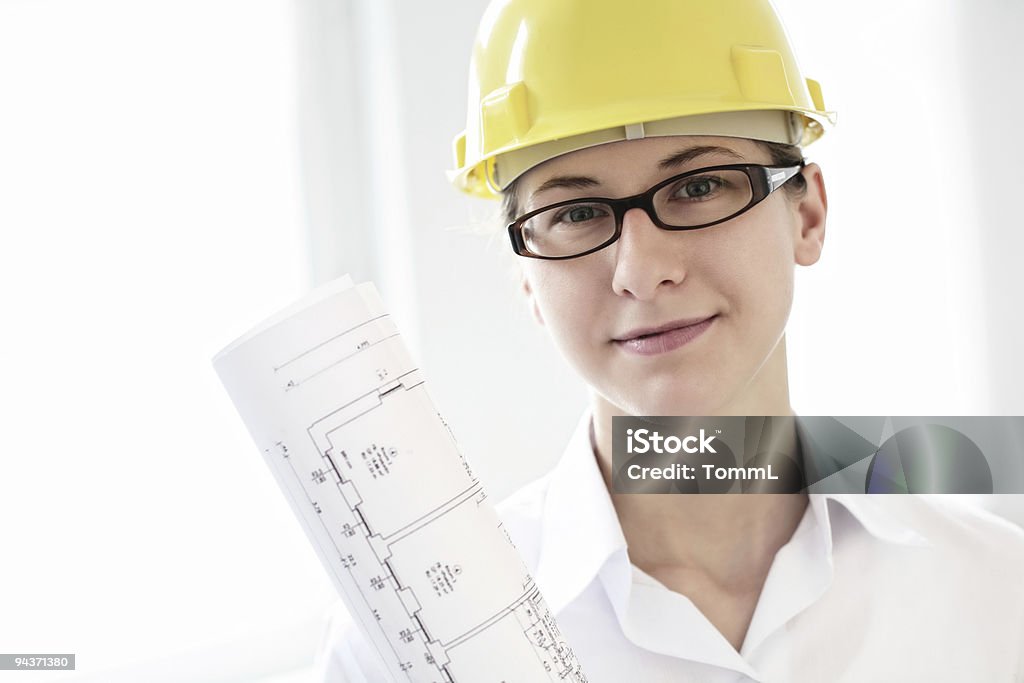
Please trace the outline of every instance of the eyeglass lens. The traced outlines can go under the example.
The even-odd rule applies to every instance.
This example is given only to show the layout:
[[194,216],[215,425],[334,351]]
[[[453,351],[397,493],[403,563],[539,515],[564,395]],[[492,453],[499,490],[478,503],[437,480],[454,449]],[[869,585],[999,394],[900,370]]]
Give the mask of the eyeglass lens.
[[[753,195],[750,179],[743,170],[717,169],[704,174],[686,177],[659,189],[653,198],[655,213],[662,223],[672,227],[691,227],[715,222],[736,214],[749,204]],[[553,257],[575,255],[592,249],[612,238],[616,230],[615,212],[609,204],[584,201],[555,207],[531,217],[522,226],[522,236],[527,247],[535,254]]]

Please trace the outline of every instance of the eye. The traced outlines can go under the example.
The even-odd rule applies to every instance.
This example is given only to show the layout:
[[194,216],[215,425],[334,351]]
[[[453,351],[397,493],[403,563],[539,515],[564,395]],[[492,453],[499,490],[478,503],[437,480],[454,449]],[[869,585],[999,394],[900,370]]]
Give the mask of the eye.
[[581,204],[565,207],[557,211],[553,222],[572,225],[576,225],[588,222],[609,215],[600,206]]
[[724,185],[720,179],[711,177],[700,177],[687,179],[681,182],[672,194],[673,198],[694,199],[698,199],[708,198]]

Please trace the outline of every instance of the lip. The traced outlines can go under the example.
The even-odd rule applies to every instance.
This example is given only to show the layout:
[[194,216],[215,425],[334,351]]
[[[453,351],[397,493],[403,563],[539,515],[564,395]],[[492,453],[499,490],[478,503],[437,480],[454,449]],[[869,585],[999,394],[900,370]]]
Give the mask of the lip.
[[652,335],[684,327],[688,327],[716,317],[716,315],[702,317],[676,320],[662,325],[651,327],[636,328],[627,332],[621,336],[612,339],[618,342],[629,341],[645,335]]
[[718,314],[707,317],[679,320],[655,327],[637,328],[627,333],[621,338],[612,339],[613,343],[627,351],[641,355],[655,355],[676,349],[692,341],[704,333],[713,323]]

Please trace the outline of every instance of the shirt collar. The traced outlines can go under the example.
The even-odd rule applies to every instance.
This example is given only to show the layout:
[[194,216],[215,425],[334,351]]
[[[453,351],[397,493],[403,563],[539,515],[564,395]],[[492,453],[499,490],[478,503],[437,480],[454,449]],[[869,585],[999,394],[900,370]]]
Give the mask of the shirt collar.
[[797,416],[796,425],[803,467],[814,483],[809,487],[811,507],[828,540],[827,546],[831,554],[833,530],[836,526],[826,501],[831,500],[843,506],[865,530],[878,539],[895,544],[928,545],[927,540],[917,532],[909,522],[898,515],[899,506],[893,507],[882,502],[888,495],[845,492],[863,486],[871,459],[877,449],[875,445],[834,418],[828,417],[804,418]]
[[[542,589],[547,603],[556,615],[586,588],[598,574],[609,558],[621,552],[625,556],[626,542],[614,507],[596,459],[591,439],[592,414],[589,406],[583,412],[561,458],[551,474],[542,515],[540,551],[537,568],[537,583]],[[809,497],[810,519],[804,521],[809,529],[797,533],[818,534],[827,560],[831,564],[836,518],[828,500],[843,506],[871,536],[888,543],[918,545],[928,543],[909,524],[881,505],[877,494],[810,493]],[[807,442],[802,442],[805,458],[820,454],[808,453]]]
[[616,513],[595,456],[591,438],[591,412],[589,408],[583,412],[562,457],[552,472],[542,514],[541,548],[537,568],[537,583],[542,588],[547,605],[557,614],[589,585],[609,557],[626,547],[626,542]]

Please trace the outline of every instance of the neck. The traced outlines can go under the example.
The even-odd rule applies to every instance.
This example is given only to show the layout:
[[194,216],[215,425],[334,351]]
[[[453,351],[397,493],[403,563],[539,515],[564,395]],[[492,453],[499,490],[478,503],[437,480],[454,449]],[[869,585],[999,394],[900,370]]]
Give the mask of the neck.
[[[668,568],[698,572],[723,586],[733,586],[745,590],[762,582],[778,549],[791,538],[807,506],[807,494],[721,494],[717,495],[681,494],[616,494],[611,489],[612,416],[628,414],[595,393],[592,397],[592,445],[621,524],[631,561],[640,568],[654,575]],[[702,415],[793,415],[789,399],[784,339],[761,368],[757,377],[738,394],[717,405],[707,405]],[[782,421],[783,433],[772,435],[776,439],[791,440],[796,438],[793,421]]]

